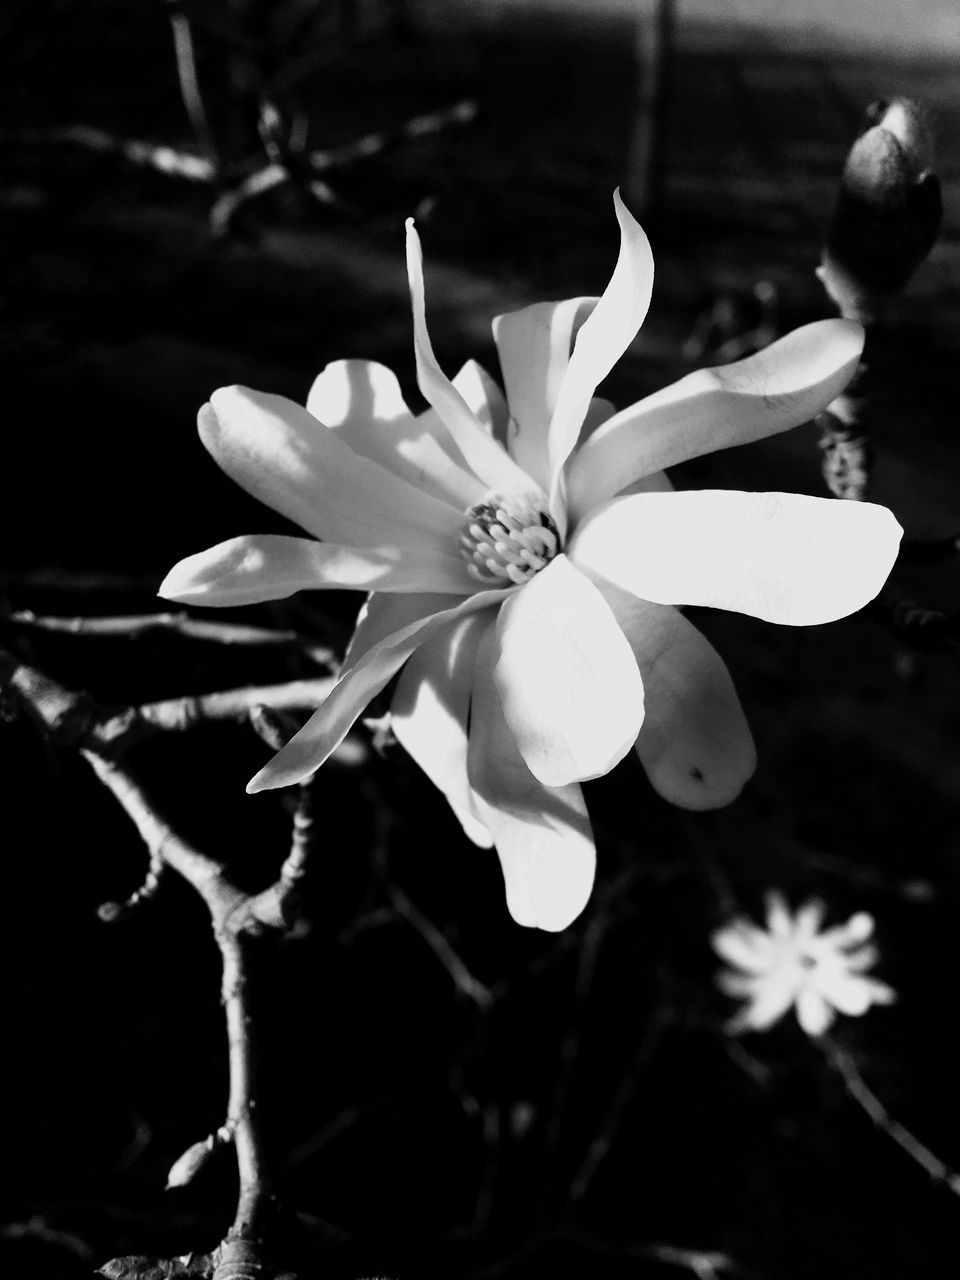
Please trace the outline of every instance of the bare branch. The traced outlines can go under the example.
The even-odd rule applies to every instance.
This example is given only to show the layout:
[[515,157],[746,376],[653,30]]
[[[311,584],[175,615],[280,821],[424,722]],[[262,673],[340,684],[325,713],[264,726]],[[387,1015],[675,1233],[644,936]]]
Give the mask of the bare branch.
[[941,1184],[955,1194],[960,1195],[960,1174],[941,1160],[907,1129],[892,1117],[883,1103],[865,1082],[852,1055],[829,1036],[823,1035],[817,1040],[828,1062],[839,1073],[849,1095],[860,1106],[875,1125],[898,1145],[927,1172],[933,1181]]
[[183,613],[142,614],[92,617],[39,615],[28,609],[0,618],[0,622],[28,629],[72,635],[104,637],[135,637],[156,632],[169,632],[188,639],[212,642],[228,646],[259,647],[296,647],[312,660],[323,666],[332,667],[335,661],[332,650],[294,631],[277,631],[266,628],[198,619]]

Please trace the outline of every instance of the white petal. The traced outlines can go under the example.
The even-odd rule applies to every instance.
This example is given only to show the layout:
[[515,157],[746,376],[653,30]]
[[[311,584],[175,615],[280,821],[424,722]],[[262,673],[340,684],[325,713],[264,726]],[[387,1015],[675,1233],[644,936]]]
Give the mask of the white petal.
[[413,312],[415,350],[418,384],[426,400],[434,408],[473,472],[487,488],[501,491],[529,487],[529,477],[514,463],[505,450],[483,428],[461,394],[443,373],[435,357],[426,324],[422,256],[419,238],[411,219],[407,219],[407,263]]
[[415,650],[451,622],[470,613],[498,604],[510,592],[498,590],[481,592],[451,608],[418,620],[369,648],[346,669],[319,709],[246,787],[249,793],[298,783],[313,774],[336,748],[367,705],[383,688]]
[[234,606],[285,598],[302,589],[349,589],[385,592],[446,592],[457,595],[473,594],[473,584],[461,559],[434,549],[401,547],[387,548],[354,548],[278,535],[250,535],[234,538],[181,560],[167,575],[157,593],[164,598],[206,606]]
[[806,1034],[812,1037],[822,1035],[834,1021],[834,1014],[824,997],[808,985],[799,990],[796,1001],[796,1011],[799,1024]]
[[800,908],[797,912],[794,923],[794,936],[798,945],[808,949],[812,941],[816,942],[816,936],[823,922],[826,909],[824,903],[818,900],[811,900]]
[[493,325],[511,420],[508,445],[512,457],[546,491],[549,485],[548,430],[569,359],[575,332],[597,300],[592,298],[575,298],[555,303],[540,303],[494,318]]
[[732,965],[750,974],[757,975],[769,969],[771,962],[771,950],[769,936],[745,921],[737,920],[714,933],[711,938],[711,945],[720,957]]
[[717,985],[723,993],[731,997],[741,999],[754,999],[757,993],[758,987],[757,977],[745,974],[724,970],[717,975]]
[[594,879],[596,857],[590,826],[580,787],[574,784],[558,788],[545,787],[528,770],[504,717],[492,670],[497,650],[494,627],[490,627],[477,654],[469,738],[468,771],[477,811],[494,840],[504,875],[508,910],[517,923],[550,931],[562,930],[580,914],[589,899]]
[[784,940],[792,937],[794,930],[794,921],[785,897],[779,891],[775,890],[768,893],[765,898],[767,929],[772,937],[779,940]]
[[460,393],[482,427],[506,448],[509,419],[508,407],[503,392],[487,371],[476,361],[468,360],[452,380],[454,386]]
[[710,643],[675,607],[650,603],[601,583],[600,588],[632,648],[643,681],[645,708],[643,724],[636,742],[636,752],[652,785],[669,803],[700,811],[729,804],[737,797],[757,766],[753,739],[727,668]]
[[491,847],[493,840],[475,813],[471,789],[467,779],[467,727],[477,647],[484,629],[493,622],[483,614],[473,615],[452,624],[416,650],[401,672],[391,707],[391,725],[399,742],[447,799],[470,840],[483,847]]
[[781,624],[808,625],[833,621],[859,610],[879,592],[896,558],[902,529],[887,508],[868,503],[839,501],[794,494],[708,490],[687,492],[641,494],[617,499],[589,516],[577,530],[566,551],[574,563],[643,598],[660,603],[710,606],[739,612]]
[[888,986],[875,980],[857,975],[839,974],[831,982],[817,982],[818,989],[826,1000],[840,1012],[848,1016],[862,1016],[873,1004],[889,1004],[895,1000],[895,993]]
[[486,487],[444,447],[447,436],[434,412],[415,416],[405,404],[397,379],[389,369],[374,362],[355,359],[332,362],[315,379],[306,404],[309,412],[340,435],[355,453],[375,462],[402,479],[438,499],[463,510],[481,499]]
[[348,643],[340,673],[354,666],[367,651],[392,635],[413,623],[449,608],[455,603],[449,596],[435,593],[388,594],[374,593],[368,597],[358,614],[353,633]]
[[792,975],[782,974],[769,979],[765,982],[747,1008],[731,1022],[729,1029],[736,1032],[747,1030],[762,1031],[767,1029],[782,1017],[793,1004],[798,992]]
[[381,466],[354,453],[338,433],[327,429],[302,407],[286,399],[236,387],[219,389],[200,413],[198,421],[202,441],[223,470],[244,489],[315,536],[345,546],[400,545],[430,547],[452,545],[459,533],[462,513],[400,479]]
[[609,373],[633,340],[647,313],[652,292],[654,269],[652,253],[646,235],[624,205],[617,191],[614,200],[621,236],[620,253],[611,279],[593,311],[580,328],[557,398],[557,402],[549,427],[549,456],[551,472],[551,509],[556,517],[561,515],[559,493],[563,466],[575,445],[595,388]]
[[497,628],[500,652],[494,675],[505,713],[521,754],[534,776],[550,787],[606,774],[633,747],[643,719],[643,685],[633,653],[610,608],[598,590],[561,554],[509,599],[499,613]]
[[717,450],[751,442],[794,427],[813,418],[842,391],[857,367],[863,344],[863,329],[852,321],[833,319],[811,323],[789,334],[762,351],[733,364],[695,372],[615,415],[580,448],[568,471],[568,497],[572,518],[577,518],[619,492],[636,479]]
[[861,911],[855,914],[844,924],[825,931],[820,936],[819,941],[826,947],[843,949],[857,946],[867,940],[872,934],[874,930],[874,919],[869,913]]

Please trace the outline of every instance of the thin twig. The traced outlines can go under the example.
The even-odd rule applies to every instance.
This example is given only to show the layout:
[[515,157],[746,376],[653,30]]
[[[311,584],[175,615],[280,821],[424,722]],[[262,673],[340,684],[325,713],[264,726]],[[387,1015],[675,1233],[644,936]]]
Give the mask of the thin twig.
[[318,664],[330,667],[334,664],[333,651],[294,631],[277,631],[266,628],[198,619],[187,614],[173,613],[106,616],[61,616],[39,615],[29,610],[21,610],[0,619],[0,623],[41,631],[93,637],[137,637],[155,632],[169,632],[188,639],[212,642],[227,646],[258,647],[296,647]]
[[599,1168],[622,1129],[624,1117],[635,1095],[639,1079],[659,1044],[666,1028],[671,1021],[671,1015],[662,1008],[653,1015],[630,1065],[620,1081],[601,1124],[570,1184],[569,1197],[574,1204],[585,1196]]
[[953,1193],[960,1195],[960,1174],[937,1157],[907,1129],[892,1117],[883,1103],[865,1082],[852,1056],[831,1037],[824,1035],[817,1039],[828,1061],[841,1077],[849,1095],[860,1106],[875,1125],[898,1145],[927,1172],[933,1181],[943,1184]]
[[173,38],[178,79],[182,99],[187,116],[196,138],[214,173],[220,171],[218,151],[200,91],[194,46],[190,20],[183,11],[178,0],[168,0],[169,14]]
[[158,894],[167,865],[161,851],[157,850],[151,853],[146,874],[140,886],[123,901],[106,901],[98,909],[98,917],[106,923],[115,923],[130,917],[137,908],[150,901]]
[[448,972],[458,993],[482,1009],[488,1008],[494,1001],[493,992],[470,972],[467,966],[446,937],[424,914],[399,886],[391,883],[386,886],[387,894],[394,909],[420,936]]

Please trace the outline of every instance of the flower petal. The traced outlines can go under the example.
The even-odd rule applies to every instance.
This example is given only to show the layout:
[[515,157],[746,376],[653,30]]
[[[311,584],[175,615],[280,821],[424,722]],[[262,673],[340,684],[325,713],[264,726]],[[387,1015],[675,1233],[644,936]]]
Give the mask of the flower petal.
[[792,939],[794,931],[794,920],[784,895],[779,890],[773,890],[765,895],[766,919],[767,929],[771,937],[780,940]]
[[865,942],[874,933],[874,919],[869,913],[862,911],[856,913],[843,924],[824,931],[818,938],[818,942],[830,949],[844,949],[857,946]]
[[573,518],[579,517],[645,475],[721,449],[743,444],[795,427],[818,414],[843,390],[856,368],[863,346],[863,328],[850,320],[830,319],[803,326],[746,359],[724,366],[697,371],[615,415],[580,448],[568,471],[568,500]]
[[452,380],[454,387],[458,390],[484,430],[490,434],[505,448],[509,423],[509,412],[503,392],[487,371],[476,361],[468,359]]
[[609,373],[633,340],[647,313],[652,293],[654,270],[652,253],[646,236],[615,191],[614,203],[621,234],[619,257],[607,288],[580,329],[557,396],[557,401],[549,427],[548,446],[551,475],[551,511],[556,517],[560,514],[558,497],[564,465],[576,442],[594,390]]
[[702,810],[726,806],[736,798],[757,767],[753,739],[727,668],[710,643],[675,607],[650,603],[602,583],[598,584],[632,648],[644,685],[645,713],[635,750],[652,785],[666,801],[684,808]]
[[355,359],[331,362],[315,379],[307,400],[307,411],[341,435],[355,453],[375,462],[412,485],[461,510],[480,500],[486,487],[454,459],[437,435],[445,435],[434,412],[415,417],[406,406],[396,377],[387,367],[371,361]]
[[539,303],[496,317],[493,322],[493,332],[498,351],[510,415],[508,446],[511,456],[546,491],[549,485],[548,430],[568,363],[575,332],[597,300],[593,298],[575,298],[555,303]]
[[768,934],[745,921],[735,920],[730,924],[714,932],[711,938],[711,946],[723,960],[751,975],[761,974],[770,968],[772,951]]
[[249,535],[234,538],[181,560],[167,575],[157,593],[164,598],[207,606],[234,606],[285,598],[302,589],[354,589],[384,592],[446,592],[457,595],[472,595],[473,584],[463,562],[455,553],[449,555],[435,548],[354,548],[278,535]]
[[577,530],[566,551],[575,564],[629,592],[657,603],[710,606],[739,612],[781,624],[810,625],[836,620],[860,609],[879,592],[896,558],[902,529],[886,507],[783,493],[747,493],[723,490],[685,492],[649,493],[617,499],[592,514]]
[[467,726],[477,647],[484,630],[491,623],[484,614],[470,616],[455,622],[418,648],[403,668],[391,706],[391,724],[398,741],[445,796],[470,840],[488,849],[494,841],[475,813],[472,793],[467,777]]
[[378,694],[415,650],[448,624],[468,614],[497,604],[510,594],[509,589],[479,592],[453,607],[414,621],[371,647],[342,672],[339,680],[323,703],[307,722],[247,785],[248,793],[290,785],[302,781],[316,771],[340,743],[368,703]]
[[821,994],[810,986],[805,986],[797,993],[796,1004],[796,1012],[799,1024],[805,1033],[812,1037],[819,1037],[830,1027],[835,1019],[833,1010]]
[[504,717],[493,671],[497,655],[496,628],[489,626],[477,652],[468,749],[468,773],[477,812],[494,840],[504,875],[508,910],[517,923],[550,931],[562,930],[578,916],[589,899],[594,879],[596,856],[590,825],[580,787],[574,784],[558,788],[545,787],[529,772]]
[[460,530],[461,512],[405,482],[374,462],[355,454],[337,432],[327,429],[302,407],[284,398],[235,387],[218,389],[197,419],[203,443],[223,470],[249,493],[317,537],[345,546],[376,546],[397,545],[431,547],[453,544]]
[[558,786],[607,773],[627,753],[635,741],[643,719],[643,685],[634,655],[603,595],[561,554],[510,598],[499,612],[497,629],[500,651],[494,675],[506,718],[529,770],[545,785]]
[[414,339],[418,384],[426,400],[434,408],[473,472],[487,488],[497,490],[526,489],[530,488],[530,479],[511,459],[504,448],[483,428],[461,394],[443,373],[435,357],[426,324],[422,255],[419,238],[411,219],[407,219],[407,264],[413,311]]
[[727,1029],[732,1033],[736,1034],[745,1030],[762,1031],[767,1029],[780,1019],[790,1008],[798,994],[796,987],[789,975],[783,974],[764,982],[751,1002],[745,1009],[727,1024]]
[[348,643],[341,668],[341,675],[356,664],[363,655],[375,645],[413,623],[449,608],[455,603],[448,595],[429,593],[391,594],[372,593],[359,610],[352,635]]

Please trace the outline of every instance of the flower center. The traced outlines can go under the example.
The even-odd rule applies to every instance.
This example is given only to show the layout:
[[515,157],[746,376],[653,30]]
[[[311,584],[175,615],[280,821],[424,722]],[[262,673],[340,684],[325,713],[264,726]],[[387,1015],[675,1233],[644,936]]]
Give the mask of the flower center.
[[481,502],[469,507],[460,541],[461,552],[467,562],[468,571],[477,581],[489,586],[520,585],[529,580],[555,557],[560,547],[558,530],[551,518],[541,507],[546,505],[545,499],[525,494],[506,495],[491,493]]

